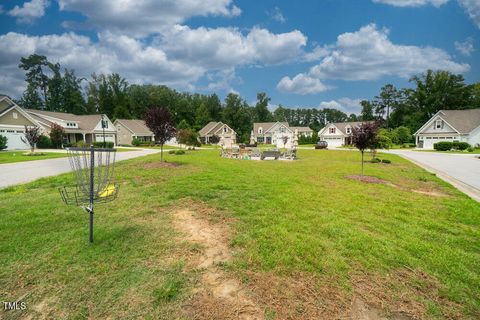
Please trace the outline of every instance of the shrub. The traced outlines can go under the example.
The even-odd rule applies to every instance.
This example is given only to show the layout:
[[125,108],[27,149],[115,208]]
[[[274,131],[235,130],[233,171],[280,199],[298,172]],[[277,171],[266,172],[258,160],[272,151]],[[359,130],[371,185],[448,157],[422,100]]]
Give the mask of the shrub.
[[382,161],[378,158],[372,158],[371,161],[373,163],[379,163]]
[[64,137],[65,132],[63,127],[55,123],[53,123],[51,127],[50,134],[49,133],[50,137],[51,143],[54,148],[61,148],[63,140],[63,135]]
[[77,141],[74,145],[75,147],[82,148],[87,148],[91,146],[84,141],[82,139],[81,141]]
[[40,135],[40,136],[37,143],[37,148],[41,149],[45,149],[50,148],[52,147],[52,143],[50,138],[44,135]]
[[443,142],[438,142],[434,144],[434,149],[438,151],[448,151],[452,149],[453,145],[453,143],[448,141],[441,141]]
[[391,162],[391,160],[387,159],[382,159],[381,162],[386,164],[390,164]]
[[142,142],[137,138],[133,138],[132,142],[130,143],[134,146],[140,146],[140,145]]
[[6,149],[7,148],[7,144],[8,138],[4,136],[0,135],[0,150]]
[[466,149],[468,150],[466,151],[470,152],[474,152],[475,149],[472,147],[470,147]]
[[409,128],[408,128],[404,126],[401,126],[392,131],[394,138],[392,136],[392,140],[397,143],[400,144],[407,143],[411,141],[412,139],[412,135]]
[[171,154],[175,154],[176,150],[171,150],[167,153]]
[[183,150],[176,150],[175,153],[175,155],[184,155],[185,153],[185,151]]
[[462,151],[467,149],[472,146],[466,142],[462,142],[454,141],[452,144],[452,148],[456,150],[460,150]]
[[[102,141],[97,141],[93,143],[94,147],[99,148],[103,148],[104,146],[104,142]],[[112,142],[107,141],[106,143],[105,141],[105,148],[112,148],[114,147],[114,143]]]

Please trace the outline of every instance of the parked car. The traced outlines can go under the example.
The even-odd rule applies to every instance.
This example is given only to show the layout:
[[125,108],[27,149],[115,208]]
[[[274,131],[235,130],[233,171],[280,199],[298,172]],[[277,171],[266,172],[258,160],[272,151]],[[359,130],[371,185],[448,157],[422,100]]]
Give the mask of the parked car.
[[318,141],[316,145],[315,144],[315,149],[327,149],[328,147],[328,143],[325,141]]

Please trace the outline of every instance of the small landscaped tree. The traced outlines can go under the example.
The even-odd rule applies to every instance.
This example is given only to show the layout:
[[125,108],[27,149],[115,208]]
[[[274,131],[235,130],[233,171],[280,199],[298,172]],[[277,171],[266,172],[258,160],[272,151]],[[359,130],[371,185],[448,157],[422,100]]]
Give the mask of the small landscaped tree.
[[50,139],[54,148],[61,148],[63,140],[64,132],[65,134],[64,128],[56,123],[53,123],[51,127],[50,135]]
[[193,147],[200,146],[200,143],[198,137],[198,133],[191,129],[184,129],[178,131],[177,138],[178,143],[183,144],[187,146],[191,146]]
[[7,141],[8,141],[7,137],[0,135],[0,151],[7,148]]
[[209,143],[212,144],[218,144],[220,141],[220,137],[216,135],[212,135],[214,136],[209,137]]
[[25,126],[25,137],[26,141],[30,146],[32,154],[35,150],[35,147],[40,137],[40,128],[37,126]]
[[163,163],[163,147],[166,142],[175,137],[176,131],[172,118],[171,114],[167,108],[161,107],[153,107],[145,111],[144,118],[147,127],[154,133],[156,142],[161,145],[161,160]]
[[360,150],[362,158],[362,177],[364,174],[364,153],[366,149],[370,149],[375,145],[377,137],[377,133],[379,126],[379,122],[363,122],[360,126],[352,128],[352,140],[353,144],[356,148]]

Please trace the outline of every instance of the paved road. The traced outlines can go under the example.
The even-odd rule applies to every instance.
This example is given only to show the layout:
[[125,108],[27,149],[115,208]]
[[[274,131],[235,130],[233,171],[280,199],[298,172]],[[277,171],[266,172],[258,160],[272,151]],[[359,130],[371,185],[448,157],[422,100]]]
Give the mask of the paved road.
[[[67,158],[58,158],[54,159],[38,160],[5,164],[0,164],[0,188],[2,188],[21,183],[29,182],[40,178],[57,175],[63,173],[71,171],[70,165]],[[132,151],[118,152],[116,156],[116,161],[120,161],[142,156],[148,155],[160,152],[160,149],[139,149],[141,150]]]
[[467,194],[478,201],[480,201],[480,159],[476,158],[480,155],[464,154],[448,154],[428,152],[423,152],[404,150],[391,150],[390,153],[397,154],[423,167],[429,171],[435,173],[441,178],[452,184],[460,190]]

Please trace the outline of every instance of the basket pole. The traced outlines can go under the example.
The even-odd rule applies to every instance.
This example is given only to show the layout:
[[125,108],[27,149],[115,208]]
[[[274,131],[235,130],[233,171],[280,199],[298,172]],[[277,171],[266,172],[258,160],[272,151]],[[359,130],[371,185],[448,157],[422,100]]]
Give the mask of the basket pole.
[[91,152],[90,159],[90,184],[89,188],[90,193],[89,204],[89,228],[89,242],[93,244],[93,225],[94,215],[93,217],[94,211],[94,169],[95,165],[94,152],[94,146],[92,145],[90,149],[90,154]]

